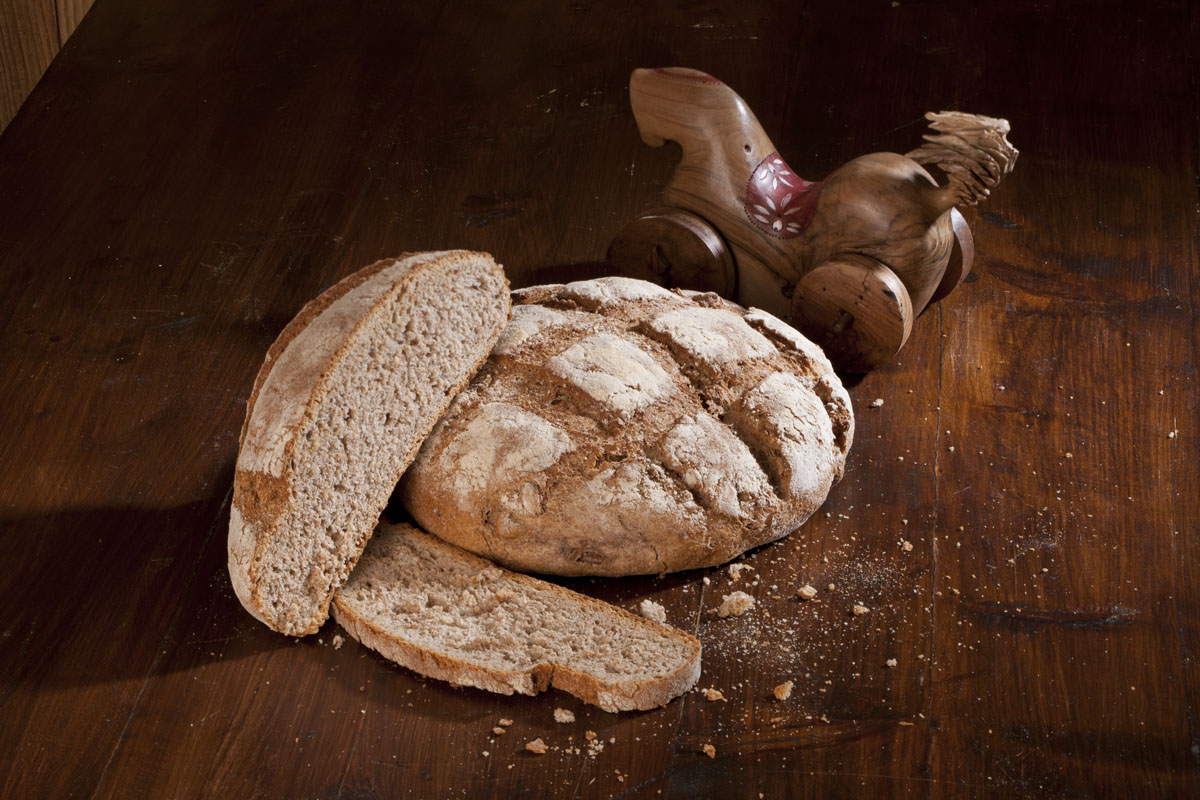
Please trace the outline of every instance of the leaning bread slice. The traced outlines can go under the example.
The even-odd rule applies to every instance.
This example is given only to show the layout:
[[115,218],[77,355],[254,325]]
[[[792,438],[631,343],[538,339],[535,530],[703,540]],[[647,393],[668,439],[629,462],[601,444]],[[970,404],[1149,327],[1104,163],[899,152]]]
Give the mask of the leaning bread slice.
[[393,661],[424,675],[504,694],[535,694],[553,685],[607,711],[646,709],[662,706],[694,685],[700,673],[701,643],[690,635],[556,585],[501,568],[409,526],[383,523],[377,530],[349,580],[333,597],[333,617],[355,638]]
[[416,254],[376,263],[346,278],[306,305],[270,348],[250,397],[237,460],[228,542],[229,571],[234,589],[246,610],[275,630],[295,636],[315,632],[327,617],[332,593],[348,577],[398,480],[439,417],[485,359],[509,316],[510,298],[502,268],[487,254],[461,251]]

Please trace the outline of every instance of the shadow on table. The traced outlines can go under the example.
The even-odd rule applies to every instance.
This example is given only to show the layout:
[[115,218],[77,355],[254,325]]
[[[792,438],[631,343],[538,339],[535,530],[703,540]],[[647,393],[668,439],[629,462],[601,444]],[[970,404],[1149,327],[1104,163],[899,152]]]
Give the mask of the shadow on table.
[[221,495],[169,508],[76,508],[0,518],[0,548],[5,560],[0,572],[0,592],[6,611],[0,650],[0,690],[6,695],[19,685],[35,690],[144,679],[149,673],[189,668],[220,659],[239,658],[290,644],[290,639],[271,633],[244,611],[234,595],[226,569],[229,480],[217,482]]

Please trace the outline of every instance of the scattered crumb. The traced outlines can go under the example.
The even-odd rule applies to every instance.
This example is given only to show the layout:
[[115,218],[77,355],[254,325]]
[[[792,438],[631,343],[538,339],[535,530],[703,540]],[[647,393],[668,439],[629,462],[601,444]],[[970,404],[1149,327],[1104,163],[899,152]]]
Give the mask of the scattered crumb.
[[899,721],[898,725],[903,726],[912,726],[915,724],[910,721]]
[[901,544],[902,550],[905,552],[910,552],[914,549],[912,543],[904,539]]
[[835,589],[835,585],[834,583],[830,583],[827,587],[829,591],[834,591]]
[[884,405],[884,398],[875,398],[869,405],[870,408],[878,408]]
[[1073,453],[1071,452],[1065,452],[1064,457],[1068,459],[1072,459],[1073,457]]
[[639,611],[644,618],[660,623],[666,623],[666,612],[664,606],[656,602],[649,599],[643,599],[640,604]]
[[529,751],[539,755],[547,753],[547,746],[540,737],[527,743],[525,747]]
[[717,615],[722,618],[730,616],[740,616],[754,607],[756,599],[742,591],[736,591],[723,596],[723,601],[721,605],[717,610]]
[[727,701],[727,699],[720,690],[711,688],[703,690],[705,696],[708,701]]
[[332,645],[335,650],[339,649],[343,645],[345,640],[344,637],[339,634],[335,634],[332,638]]
[[737,582],[740,578],[743,572],[747,570],[753,570],[753,567],[742,563],[736,564],[729,564],[728,569],[732,582]]
[[702,747],[702,752],[710,758],[715,758],[716,750],[714,746],[710,744],[705,744]]
[[553,713],[555,721],[559,723],[571,723],[575,722],[575,714],[569,710],[562,708],[555,708]]
[[810,600],[814,598],[817,594],[817,590],[813,586],[806,584],[799,589],[798,589],[796,593],[801,599]]
[[855,604],[852,608],[852,613],[856,616],[860,616],[869,613],[870,609],[860,603],[861,604]]
[[595,731],[587,730],[585,733],[585,738],[587,741],[591,741],[595,739],[597,735]]
[[497,722],[501,726],[505,726],[505,727],[513,725],[513,720],[504,718],[502,718]]
[[774,695],[777,700],[783,701],[790,698],[794,686],[794,682],[790,680],[776,686],[773,691]]
[[705,576],[704,578],[703,576],[703,582],[706,586],[711,584],[711,581],[709,577]]
[[889,658],[885,663],[888,668],[897,667],[898,663],[897,659],[893,658]]
[[493,727],[492,732],[495,735],[502,735],[506,733],[506,730],[502,727]]
[[486,750],[482,750],[482,756],[486,758],[490,756],[490,752]]

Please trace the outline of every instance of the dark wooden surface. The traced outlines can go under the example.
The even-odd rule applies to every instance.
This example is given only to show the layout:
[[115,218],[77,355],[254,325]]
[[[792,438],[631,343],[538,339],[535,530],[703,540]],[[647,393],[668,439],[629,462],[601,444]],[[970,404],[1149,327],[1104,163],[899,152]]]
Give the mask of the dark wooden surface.
[[[0,140],[0,380],[0,601],[0,797],[133,797],[1184,797],[1200,793],[1200,473],[1198,457],[1197,14],[1188,4],[872,3],[688,3],[657,10],[640,3],[159,2],[99,0]],[[351,270],[404,250],[463,246],[495,252],[517,285],[594,274],[614,232],[655,201],[678,153],[641,144],[626,102],[631,68],[679,64],[710,71],[740,90],[792,166],[811,180],[859,153],[915,147],[926,110],[949,107],[1010,118],[1021,157],[1015,172],[972,219],[978,255],[970,281],[920,318],[899,360],[853,385],[859,427],[846,478],[804,530],[744,558],[756,612],[722,621],[703,613],[731,589],[725,570],[574,585],[627,606],[653,596],[706,646],[701,686],[723,690],[727,703],[690,695],[652,713],[610,715],[559,694],[513,699],[422,680],[350,642],[334,649],[335,624],[302,641],[273,634],[239,608],[224,567],[235,441],[253,376],[271,340],[305,301]],[[790,599],[803,582],[820,587],[819,604]],[[770,699],[772,686],[795,680],[790,701]],[[538,735],[553,748],[542,757],[521,748]],[[607,743],[592,757],[583,744],[589,728]],[[576,711],[575,725],[553,723],[556,705]],[[502,738],[489,733],[501,716],[515,721]]]

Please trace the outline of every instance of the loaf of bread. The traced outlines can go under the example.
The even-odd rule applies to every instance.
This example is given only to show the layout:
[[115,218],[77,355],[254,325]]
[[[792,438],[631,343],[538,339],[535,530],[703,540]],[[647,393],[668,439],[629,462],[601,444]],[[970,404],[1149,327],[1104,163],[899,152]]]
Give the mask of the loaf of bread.
[[569,575],[616,575],[656,573],[720,564],[750,548],[791,533],[815,511],[842,473],[854,430],[849,398],[822,351],[792,328],[761,310],[748,310],[713,295],[669,291],[649,283],[621,277],[530,288],[514,293],[513,315],[486,364],[436,427],[400,485],[405,506],[419,525],[442,539],[517,570]]
[[426,676],[506,694],[535,694],[552,685],[611,712],[662,706],[694,685],[700,673],[701,644],[690,635],[556,585],[505,570],[405,525],[381,523],[346,584],[334,594],[333,617],[355,638],[395,662]]
[[348,577],[399,478],[434,425],[487,356],[509,317],[510,295],[502,269],[488,254],[451,251],[411,255],[375,264],[349,276],[306,305],[271,346],[249,399],[236,467],[228,543],[229,572],[236,594],[249,612],[275,630],[295,636],[315,632],[326,619],[333,591]]

